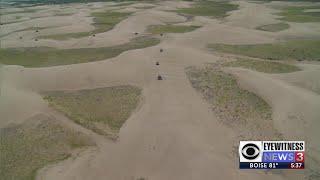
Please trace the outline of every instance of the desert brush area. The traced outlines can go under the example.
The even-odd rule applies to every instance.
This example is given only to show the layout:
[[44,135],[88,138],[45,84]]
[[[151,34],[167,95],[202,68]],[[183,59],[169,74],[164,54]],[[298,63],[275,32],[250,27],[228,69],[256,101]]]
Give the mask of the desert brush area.
[[[272,1],[268,0],[192,1],[162,1],[158,0],[132,1],[90,1],[80,0],[50,1],[32,0],[21,3],[5,0],[0,7],[0,180],[216,180],[320,180],[320,3],[316,0]],[[240,140],[300,140],[306,142],[306,166],[304,170],[239,170],[237,148]]]

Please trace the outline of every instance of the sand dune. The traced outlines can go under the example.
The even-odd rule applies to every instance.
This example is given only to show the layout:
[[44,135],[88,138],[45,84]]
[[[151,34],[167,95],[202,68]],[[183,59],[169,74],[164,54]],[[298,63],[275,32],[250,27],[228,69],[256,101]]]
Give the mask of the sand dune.
[[[61,66],[38,68],[24,68],[20,66],[5,66],[1,68],[0,127],[4,127],[12,123],[20,123],[37,113],[44,113],[55,117],[66,124],[94,138],[98,147],[84,152],[77,157],[51,165],[39,171],[37,179],[54,180],[79,180],[96,179],[133,180],[140,178],[155,180],[220,179],[236,179],[251,180],[302,178],[302,173],[297,172],[283,173],[270,173],[262,171],[240,171],[237,166],[238,160],[233,150],[237,134],[230,128],[222,124],[210,109],[208,104],[192,87],[185,73],[185,67],[198,66],[230,58],[206,49],[208,43],[248,44],[253,43],[270,43],[285,35],[259,31],[254,29],[255,26],[276,22],[275,17],[269,14],[275,11],[263,4],[256,4],[240,1],[240,10],[232,12],[230,16],[223,21],[202,17],[196,17],[190,22],[204,26],[192,32],[180,34],[166,34],[159,45],[147,48],[127,51],[114,58],[103,61]],[[320,95],[310,90],[314,86],[319,87],[319,65],[308,64],[303,71],[280,75],[265,74],[239,68],[229,68],[225,70],[237,77],[242,87],[260,96],[272,106],[274,126],[290,140],[306,140],[312,157],[320,161],[318,136]],[[38,93],[43,91],[56,90],[75,90],[129,84],[143,88],[143,102],[121,129],[118,141],[114,142],[98,135],[72,122],[61,114],[51,109]],[[155,8],[138,11],[118,24],[110,31],[98,34],[95,38],[88,37],[63,41],[41,40],[36,44],[30,40],[35,36],[27,31],[14,33],[1,39],[1,48],[17,47],[46,46],[58,48],[102,47],[126,43],[135,36],[132,32],[144,32],[149,25],[185,22],[186,18],[172,12],[162,11],[182,7],[186,7],[190,4],[186,2],[165,1],[157,4]],[[60,27],[43,30],[42,34],[47,34],[71,30],[75,28],[75,32],[92,28],[86,7],[79,5],[80,12],[67,17],[46,17],[5,26],[5,33],[21,29],[32,24],[44,22],[44,26],[56,25]],[[17,39],[21,33],[29,37],[21,41]],[[159,73],[164,77],[164,81],[157,81],[156,78]],[[160,67],[155,66],[156,61],[160,62]],[[97,4],[98,9],[106,4]],[[163,53],[158,52],[160,48],[164,49]]]

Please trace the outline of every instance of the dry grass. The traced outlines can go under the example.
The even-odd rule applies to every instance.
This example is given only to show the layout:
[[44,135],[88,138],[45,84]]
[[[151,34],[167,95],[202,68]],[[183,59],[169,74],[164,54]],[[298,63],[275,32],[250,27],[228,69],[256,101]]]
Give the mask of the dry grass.
[[284,16],[280,18],[280,19],[284,21],[295,22],[303,23],[308,22],[320,22],[320,12],[318,11],[311,11],[320,9],[320,7],[319,5],[315,5],[313,6],[292,6],[284,8],[282,12],[279,13],[280,16]]
[[31,118],[22,124],[0,129],[0,138],[1,142],[0,149],[0,177],[4,180],[34,180],[36,175],[37,170],[51,163],[66,159],[70,156],[73,149],[83,147],[94,145],[94,143],[87,137],[80,133],[63,127],[53,118],[40,114]]
[[207,16],[217,18],[221,18],[226,17],[228,12],[234,10],[238,9],[238,5],[232,4],[228,2],[223,2],[205,1],[196,1],[198,2],[194,3],[192,7],[187,8],[183,8],[176,10],[177,13],[186,14],[184,15],[201,16]]
[[212,109],[223,123],[237,130],[242,138],[247,138],[260,140],[265,139],[273,139],[281,137],[273,127],[271,107],[262,99],[253,93],[239,87],[236,79],[231,75],[225,73],[213,65],[207,65],[206,67],[202,68],[191,67],[187,68],[187,75],[193,87],[202,94],[206,101],[212,105]]
[[289,28],[290,27],[289,24],[285,23],[278,23],[274,24],[270,24],[257,27],[256,29],[259,30],[267,31],[272,32],[278,32]]
[[211,44],[207,47],[214,50],[232,54],[236,54],[265,59],[274,60],[299,60],[320,61],[320,40],[292,40],[290,41],[282,42],[270,44],[256,44],[240,45],[218,44]]
[[158,44],[160,40],[156,38],[146,37],[138,37],[125,44],[110,47],[92,48],[66,49],[59,49],[43,47],[31,48],[18,48],[0,49],[0,63],[12,65],[21,65],[27,67],[42,67],[62,65],[82,63],[91,62],[96,61],[103,60],[117,56],[123,52],[134,49],[144,48]]
[[201,27],[202,26],[198,26],[180,25],[153,25],[148,27],[147,31],[153,34],[171,33],[184,33],[193,31]]
[[233,67],[241,67],[254,70],[257,71],[267,73],[287,73],[299,71],[301,70],[300,68],[294,65],[277,62],[271,61],[256,60],[250,59],[238,59],[238,60],[230,62],[225,63],[223,64],[224,66]]
[[50,106],[63,113],[73,121],[99,134],[108,136],[112,138],[116,138],[118,132],[122,126],[136,108],[141,97],[141,89],[131,86],[115,86],[117,87],[112,87],[93,89],[74,91],[70,91],[66,92],[64,91],[48,92],[44,93],[44,99],[48,101]]

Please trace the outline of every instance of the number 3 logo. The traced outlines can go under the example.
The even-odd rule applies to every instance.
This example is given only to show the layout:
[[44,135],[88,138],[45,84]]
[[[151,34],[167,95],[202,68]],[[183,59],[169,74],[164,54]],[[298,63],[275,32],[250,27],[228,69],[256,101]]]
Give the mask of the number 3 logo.
[[304,162],[304,152],[296,152],[295,155],[295,162]]

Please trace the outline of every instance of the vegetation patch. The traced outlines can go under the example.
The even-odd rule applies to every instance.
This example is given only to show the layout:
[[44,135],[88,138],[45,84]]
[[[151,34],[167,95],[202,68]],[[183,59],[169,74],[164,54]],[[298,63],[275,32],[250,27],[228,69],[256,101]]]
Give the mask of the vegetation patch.
[[81,133],[62,126],[54,119],[40,114],[33,117],[22,124],[0,129],[0,163],[0,178],[6,180],[12,179],[23,180],[34,180],[36,175],[37,170],[47,165],[70,157],[72,150],[77,148],[95,145],[90,138]]
[[[289,0],[291,1],[287,0],[276,0],[279,1],[296,2],[319,2],[319,0]],[[268,3],[273,1],[275,0],[253,0],[249,2],[262,3]]]
[[65,40],[73,38],[77,38],[86,37],[94,34],[91,32],[76,32],[74,33],[58,34],[47,35],[39,36],[37,37],[40,39],[46,39],[61,40]]
[[229,2],[223,2],[205,1],[199,1],[195,3],[194,4],[192,7],[188,8],[182,8],[175,11],[178,13],[196,16],[208,16],[216,18],[222,18],[226,16],[228,12],[234,10],[238,9],[238,5],[227,3]]
[[138,6],[133,8],[143,10],[146,9],[150,9],[156,7],[153,5],[147,5],[145,6]]
[[291,41],[283,42],[272,44],[262,44],[242,45],[238,45],[216,44],[210,44],[208,47],[211,49],[227,53],[243,55],[247,56],[260,58],[272,60],[301,60],[320,61],[320,40],[293,40]]
[[94,24],[93,24],[95,27],[97,29],[92,32],[94,33],[99,33],[107,31],[111,29],[117,24],[129,16],[131,13],[116,12],[112,12],[106,11],[108,12],[94,12],[91,14],[94,18],[93,17]]
[[134,39],[130,42],[125,44],[111,47],[93,48],[67,49],[59,49],[43,47],[33,48],[18,48],[0,49],[0,63],[11,65],[21,65],[27,67],[42,67],[62,65],[82,63],[91,62],[96,61],[103,60],[117,56],[123,52],[134,49],[144,48],[158,44],[160,41],[159,39],[147,37],[139,37]]
[[110,6],[114,7],[118,7],[127,6],[134,4],[134,2],[123,2],[121,3],[117,3]]
[[[214,65],[208,65],[203,68],[191,67],[187,68],[187,75],[193,87],[202,94],[205,100],[211,105],[212,109],[222,122],[231,127],[238,129],[240,132],[242,137],[248,137],[258,139],[265,139],[270,138],[274,139],[280,136],[273,127],[271,107],[262,99],[253,93],[240,88],[236,80],[233,76],[223,72]],[[251,130],[255,128],[255,132]]]
[[43,94],[45,100],[47,100],[50,106],[63,113],[72,120],[77,123],[99,134],[109,136],[107,137],[115,138],[121,127],[131,114],[136,108],[141,97],[141,89],[131,86],[115,86],[117,87],[112,87],[93,89],[74,91],[63,91],[47,92]]
[[15,14],[28,13],[34,13],[42,9],[23,9],[21,10],[16,11],[4,12],[0,13],[0,16],[3,15]]
[[34,31],[46,29],[54,27],[59,27],[57,26],[51,26],[47,27],[31,27],[25,28],[14,32],[27,31]]
[[192,31],[201,27],[202,26],[197,26],[179,25],[153,25],[148,27],[148,32],[152,33],[153,34],[171,33],[184,33]]
[[278,14],[282,16],[280,19],[284,21],[297,22],[303,23],[306,22],[320,22],[320,10],[319,12],[320,6],[296,6],[292,7],[288,7],[284,9],[283,10],[283,11]]
[[[320,0],[290,0],[290,2],[317,2]],[[271,2],[275,0],[252,0],[254,1],[250,1],[253,2]],[[289,1],[287,0],[276,0],[279,1]]]
[[21,30],[12,31],[6,34],[0,35],[0,37],[8,36],[9,35],[17,32],[28,31],[33,31],[46,29],[51,28],[53,27],[27,27],[29,28],[19,29]]
[[[46,5],[59,4],[77,3],[84,3],[101,2],[113,2],[125,4],[126,3],[129,1],[132,2],[140,2],[143,0],[57,0],[22,0],[24,1],[18,0],[10,0],[10,5],[13,6],[27,7],[34,6]],[[148,0],[145,1],[148,2]]]
[[[2,25],[6,25],[20,22],[21,22],[25,21],[23,20],[15,19],[17,20],[12,20],[4,22],[1,22]],[[1,16],[1,15],[0,14],[0,16]]]
[[281,63],[279,62],[269,61],[255,60],[249,59],[241,59],[234,61],[225,63],[222,65],[229,67],[241,67],[254,70],[257,71],[267,73],[288,73],[297,71],[302,70],[298,67],[290,64]]
[[273,32],[278,32],[289,28],[290,27],[289,24],[285,23],[277,23],[275,24],[271,24],[260,26],[255,29],[259,30]]
[[52,35],[40,36],[37,38],[47,39],[64,40],[72,38],[77,38],[84,37],[108,31],[110,30],[117,24],[128,17],[131,13],[113,12],[108,11],[106,12],[94,12],[90,14],[93,18],[93,25],[95,28],[93,31],[87,32],[68,33],[62,34],[56,34]]

